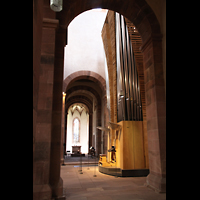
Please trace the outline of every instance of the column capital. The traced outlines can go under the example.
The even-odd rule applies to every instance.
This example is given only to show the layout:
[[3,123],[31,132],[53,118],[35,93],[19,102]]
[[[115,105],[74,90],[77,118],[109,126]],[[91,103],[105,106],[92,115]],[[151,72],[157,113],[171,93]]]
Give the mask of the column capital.
[[58,26],[59,22],[60,21],[56,19],[44,18],[43,19],[43,27],[48,28],[55,28],[55,30]]

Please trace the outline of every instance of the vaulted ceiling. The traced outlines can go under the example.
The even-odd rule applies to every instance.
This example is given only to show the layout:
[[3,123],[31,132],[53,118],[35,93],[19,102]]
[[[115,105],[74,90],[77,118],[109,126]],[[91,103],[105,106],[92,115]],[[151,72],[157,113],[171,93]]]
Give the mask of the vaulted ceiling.
[[92,113],[93,111],[93,103],[96,108],[97,104],[99,106],[101,106],[101,89],[94,81],[83,79],[79,79],[68,85],[67,89],[66,90],[66,112],[68,112],[68,108],[73,114],[76,109],[80,114],[84,111],[82,110],[85,109],[87,113]]
[[89,109],[88,108],[85,104],[79,103],[75,103],[71,105],[68,110],[68,114],[70,111],[72,115],[73,115],[75,111],[78,111],[81,117],[82,112],[85,111],[87,113],[89,113]]

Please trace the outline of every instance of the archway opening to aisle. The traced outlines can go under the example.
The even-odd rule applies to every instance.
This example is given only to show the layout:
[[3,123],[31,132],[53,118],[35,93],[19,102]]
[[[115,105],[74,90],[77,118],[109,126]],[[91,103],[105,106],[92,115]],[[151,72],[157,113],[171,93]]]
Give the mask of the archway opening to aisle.
[[79,103],[75,103],[69,107],[66,121],[67,120],[66,147],[66,151],[71,154],[73,153],[77,154],[78,153],[86,154],[88,153],[89,143],[89,110],[86,105]]

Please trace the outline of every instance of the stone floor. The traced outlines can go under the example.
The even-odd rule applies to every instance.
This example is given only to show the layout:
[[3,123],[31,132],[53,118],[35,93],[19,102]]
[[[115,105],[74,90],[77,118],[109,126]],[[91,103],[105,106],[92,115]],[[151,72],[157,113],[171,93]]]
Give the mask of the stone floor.
[[88,161],[91,165],[91,163],[95,164],[93,163],[98,163],[98,158],[94,157],[90,157],[92,156],[90,154],[89,157],[87,153],[85,156],[80,158],[81,157],[71,157],[70,155],[66,156],[65,157],[65,164],[70,165],[68,164],[76,165],[80,163],[80,162],[82,158],[82,163],[84,164],[88,164]]
[[152,190],[144,185],[145,183],[146,177],[116,177],[104,174],[98,172],[98,167],[91,163],[88,170],[88,165],[82,165],[82,173],[81,175],[79,169],[81,169],[80,165],[75,165],[65,162],[66,166],[61,166],[61,176],[63,180],[64,193],[66,197],[66,200],[166,200],[166,193],[157,193]]

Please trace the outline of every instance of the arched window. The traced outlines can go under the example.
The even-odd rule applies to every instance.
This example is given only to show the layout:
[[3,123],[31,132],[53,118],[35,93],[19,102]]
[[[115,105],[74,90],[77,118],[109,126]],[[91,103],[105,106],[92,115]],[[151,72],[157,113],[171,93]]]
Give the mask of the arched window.
[[73,140],[73,143],[77,143],[80,142],[80,122],[78,118],[75,118],[73,121],[73,138],[72,136]]

